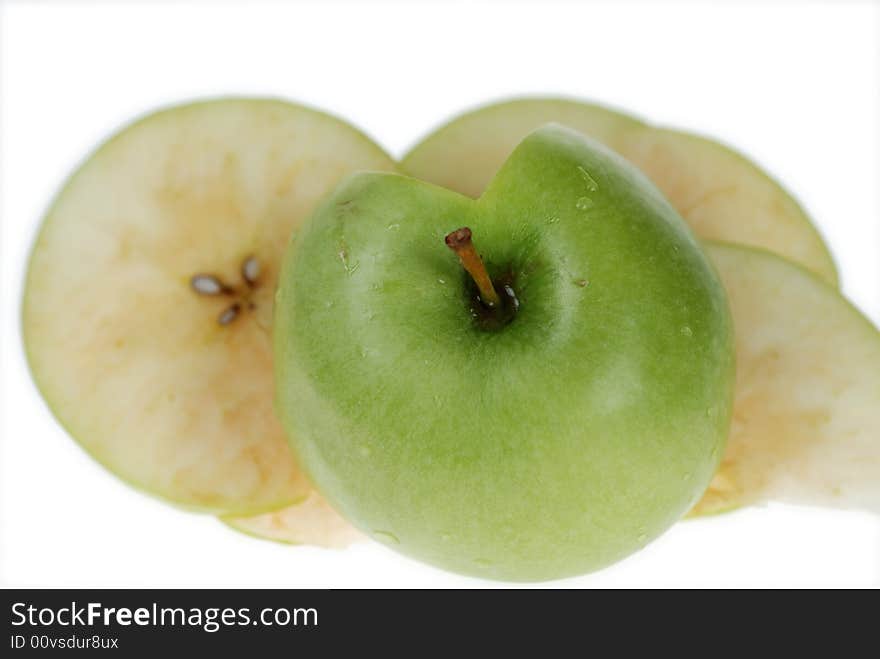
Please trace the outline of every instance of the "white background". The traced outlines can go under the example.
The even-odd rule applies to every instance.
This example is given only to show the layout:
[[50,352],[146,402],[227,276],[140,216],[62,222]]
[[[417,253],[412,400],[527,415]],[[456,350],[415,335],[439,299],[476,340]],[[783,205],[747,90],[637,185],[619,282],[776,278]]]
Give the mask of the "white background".
[[[542,92],[580,96],[626,108],[649,118],[719,136],[750,154],[788,185],[816,219],[836,254],[846,294],[876,322],[880,320],[880,160],[878,156],[880,11],[870,3],[610,3],[261,3],[7,2],[2,3],[0,114],[2,262],[2,442],[0,446],[0,582],[13,585],[166,586],[492,586],[426,567],[372,543],[341,551],[285,547],[235,534],[211,518],[183,513],[132,491],[89,459],[52,419],[30,381],[19,344],[18,307],[27,250],[51,194],[80,159],[112,129],[154,106],[199,96],[233,93],[279,95],[315,105],[350,119],[398,155],[435,124],[461,110],[503,95]],[[600,573],[553,584],[563,586],[867,585],[880,583],[880,521],[871,515],[772,506],[679,525],[636,556]]]

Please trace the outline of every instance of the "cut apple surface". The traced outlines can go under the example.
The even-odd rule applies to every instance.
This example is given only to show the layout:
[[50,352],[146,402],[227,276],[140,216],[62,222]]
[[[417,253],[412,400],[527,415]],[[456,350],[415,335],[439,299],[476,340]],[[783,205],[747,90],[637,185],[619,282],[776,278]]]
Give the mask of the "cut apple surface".
[[732,428],[721,466],[693,514],[710,514],[749,504],[770,501],[880,511],[880,332],[834,289],[801,268],[762,250],[710,243],[708,249],[728,292],[734,319],[737,355],[737,380]]
[[221,517],[222,521],[236,530],[255,537],[288,544],[301,545],[312,545],[328,548],[344,548],[364,537],[343,518],[317,492],[312,492],[306,499],[277,511],[249,517]]
[[293,230],[337,182],[355,169],[392,170],[395,163],[367,137],[344,122],[313,110],[275,100],[230,99],[195,103],[157,112],[127,127],[101,146],[70,178],[48,212],[32,252],[23,303],[23,329],[28,359],[37,384],[58,420],[93,457],[130,484],[176,504],[213,513],[250,514],[276,509],[306,496],[311,489],[290,454],[284,432],[274,414],[271,339],[272,306],[280,258]]
[[653,127],[624,114],[587,103],[551,98],[525,98],[493,104],[459,116],[426,137],[403,158],[401,166],[405,173],[477,198],[521,139],[539,126],[550,121],[567,125],[611,147],[644,171],[701,238],[749,245],[770,250],[806,267],[834,285],[838,276],[830,253],[808,216],[788,192],[746,157],[714,141],[683,132]]

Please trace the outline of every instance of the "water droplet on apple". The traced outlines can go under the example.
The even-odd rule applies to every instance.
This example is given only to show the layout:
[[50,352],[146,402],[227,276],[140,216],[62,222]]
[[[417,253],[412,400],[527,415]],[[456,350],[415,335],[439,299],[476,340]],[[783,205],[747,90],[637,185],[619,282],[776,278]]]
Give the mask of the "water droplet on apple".
[[441,284],[445,284],[447,282],[444,279],[440,278],[438,278],[438,282]]
[[688,326],[683,326],[680,331],[682,335],[688,337],[692,337],[693,333],[692,329]]
[[396,535],[388,531],[374,530],[373,533],[376,539],[387,544],[399,544],[399,540]]
[[390,231],[394,231],[399,229],[401,224],[397,223],[393,223],[388,225],[386,230]]
[[595,203],[588,197],[585,196],[578,199],[576,203],[577,210],[586,210],[592,207]]
[[640,533],[637,537],[637,541],[641,543],[646,541],[647,539],[647,534],[645,533]]
[[551,225],[556,224],[560,221],[559,217],[553,216],[555,217],[551,217],[547,220],[547,224]]
[[587,286],[589,282],[585,279],[576,279],[572,282],[576,285],[582,288]]
[[578,166],[578,171],[585,183],[589,192],[596,192],[599,188],[598,184],[595,180],[585,168]]

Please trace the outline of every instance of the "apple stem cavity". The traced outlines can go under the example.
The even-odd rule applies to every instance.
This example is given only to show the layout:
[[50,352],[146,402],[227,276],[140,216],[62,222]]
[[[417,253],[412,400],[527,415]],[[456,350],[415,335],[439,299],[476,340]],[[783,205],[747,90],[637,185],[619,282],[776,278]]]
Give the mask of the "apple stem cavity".
[[500,306],[501,300],[496,290],[481,258],[474,246],[472,240],[472,233],[469,228],[463,227],[448,234],[445,238],[446,245],[458,256],[463,267],[472,278],[479,291],[481,301],[489,308],[494,308]]

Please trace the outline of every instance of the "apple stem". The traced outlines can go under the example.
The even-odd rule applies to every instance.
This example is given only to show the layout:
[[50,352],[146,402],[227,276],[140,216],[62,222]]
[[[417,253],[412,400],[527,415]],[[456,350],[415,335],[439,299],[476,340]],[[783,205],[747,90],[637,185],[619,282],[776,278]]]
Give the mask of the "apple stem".
[[464,268],[470,275],[477,286],[480,293],[480,298],[488,307],[497,307],[501,301],[495,289],[482,260],[474,247],[472,240],[472,233],[469,228],[463,227],[448,234],[445,238],[446,245],[455,252]]

